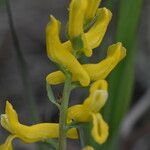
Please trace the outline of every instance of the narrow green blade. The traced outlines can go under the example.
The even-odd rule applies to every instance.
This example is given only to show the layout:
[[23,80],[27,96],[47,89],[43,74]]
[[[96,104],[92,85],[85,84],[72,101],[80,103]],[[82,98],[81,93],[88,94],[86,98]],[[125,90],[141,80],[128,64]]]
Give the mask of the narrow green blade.
[[117,66],[110,76],[108,80],[109,82],[109,99],[106,106],[103,111],[104,117],[107,121],[110,127],[109,134],[109,138],[107,142],[105,144],[101,145],[96,144],[93,140],[89,135],[89,145],[91,145],[97,150],[115,150],[117,149],[118,135],[119,127],[123,117],[127,110],[131,100],[134,81],[134,62],[136,55],[136,49],[135,45],[138,27],[139,20],[141,12],[143,0],[113,0],[109,0],[106,6],[107,6],[111,9],[113,9],[116,2],[120,2],[118,14],[118,21],[117,26],[116,41],[119,41],[123,43],[124,47],[126,47],[127,51],[127,55],[125,59]]
[[[118,132],[120,124],[124,115],[126,112],[130,103],[134,81],[134,62],[136,55],[136,50],[135,45],[139,20],[142,7],[143,0],[121,0],[120,3],[119,15],[118,22],[116,40],[122,42],[123,44],[127,49],[127,55],[126,57],[118,67],[114,70],[109,79],[109,99],[107,105],[107,106],[104,111],[104,115],[108,122],[110,126],[110,137],[109,142],[115,140],[112,138],[118,138],[114,136],[116,136]],[[109,149],[111,148],[107,148],[105,149]],[[112,147],[111,150],[113,149]]]

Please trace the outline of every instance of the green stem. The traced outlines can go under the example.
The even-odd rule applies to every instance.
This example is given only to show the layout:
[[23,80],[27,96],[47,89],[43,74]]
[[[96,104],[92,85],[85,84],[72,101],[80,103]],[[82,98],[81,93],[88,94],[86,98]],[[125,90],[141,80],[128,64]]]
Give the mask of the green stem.
[[68,73],[66,73],[66,80],[64,86],[62,101],[60,109],[60,113],[59,124],[60,125],[59,130],[59,150],[66,150],[67,148],[67,143],[66,138],[67,138],[66,134],[67,130],[67,114],[68,106],[69,98],[71,90],[71,75]]

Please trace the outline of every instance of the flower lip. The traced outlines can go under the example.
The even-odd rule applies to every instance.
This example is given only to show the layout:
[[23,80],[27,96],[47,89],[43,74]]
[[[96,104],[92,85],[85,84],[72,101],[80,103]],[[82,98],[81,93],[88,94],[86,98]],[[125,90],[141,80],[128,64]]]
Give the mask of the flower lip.
[[6,114],[2,114],[0,118],[1,120],[1,124],[4,129],[5,127],[5,129],[10,131],[9,124],[8,116]]

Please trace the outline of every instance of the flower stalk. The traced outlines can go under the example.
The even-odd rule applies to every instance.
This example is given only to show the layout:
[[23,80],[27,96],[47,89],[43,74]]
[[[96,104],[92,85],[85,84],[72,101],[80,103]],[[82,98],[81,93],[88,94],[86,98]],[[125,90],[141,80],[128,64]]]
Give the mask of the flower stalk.
[[66,78],[64,86],[63,95],[61,104],[60,108],[60,112],[59,125],[60,125],[59,128],[59,150],[66,150],[67,146],[67,140],[66,142],[67,135],[66,137],[67,127],[67,116],[68,106],[69,98],[71,90],[71,82],[72,80],[71,75],[70,73],[66,73]]

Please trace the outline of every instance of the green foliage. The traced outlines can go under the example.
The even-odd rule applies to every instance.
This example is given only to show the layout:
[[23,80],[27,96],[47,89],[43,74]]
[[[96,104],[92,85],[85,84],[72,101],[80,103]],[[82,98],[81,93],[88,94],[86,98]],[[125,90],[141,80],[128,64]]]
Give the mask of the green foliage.
[[0,0],[0,7],[3,6],[4,6],[5,2],[5,0]]
[[[136,35],[138,28],[138,24],[141,12],[143,0],[120,0],[120,1],[117,26],[116,41],[119,41],[123,43],[124,47],[126,47],[127,51],[127,55],[125,59],[115,68],[109,78],[108,77],[109,83],[109,99],[106,106],[103,111],[104,117],[107,121],[110,127],[109,138],[107,142],[103,145],[101,146],[95,143],[91,137],[87,137],[91,140],[85,141],[87,142],[95,147],[95,149],[100,150],[100,149],[105,150],[116,150],[117,148],[117,144],[119,139],[118,135],[120,124],[127,110],[131,100],[133,87],[134,83],[134,62],[136,55],[136,49],[135,45],[137,34]],[[117,1],[119,2],[119,0],[110,0],[105,3],[108,8],[112,10]],[[90,125],[87,129],[90,131]],[[85,131],[85,135],[86,133],[88,131]],[[87,134],[86,137],[88,136]]]
[[[120,65],[114,70],[109,79],[109,99],[106,107],[104,113],[105,117],[107,120],[110,126],[110,138],[108,142],[113,143],[114,139],[118,138],[117,135],[121,121],[129,106],[132,94],[132,90],[134,82],[134,60],[136,56],[136,52],[135,43],[137,34],[138,24],[141,12],[142,4],[143,0],[121,0],[120,2],[117,29],[116,40],[122,42],[123,44],[127,49],[127,55],[126,57]],[[107,142],[106,145],[108,145]],[[108,148],[109,150],[109,145]]]

